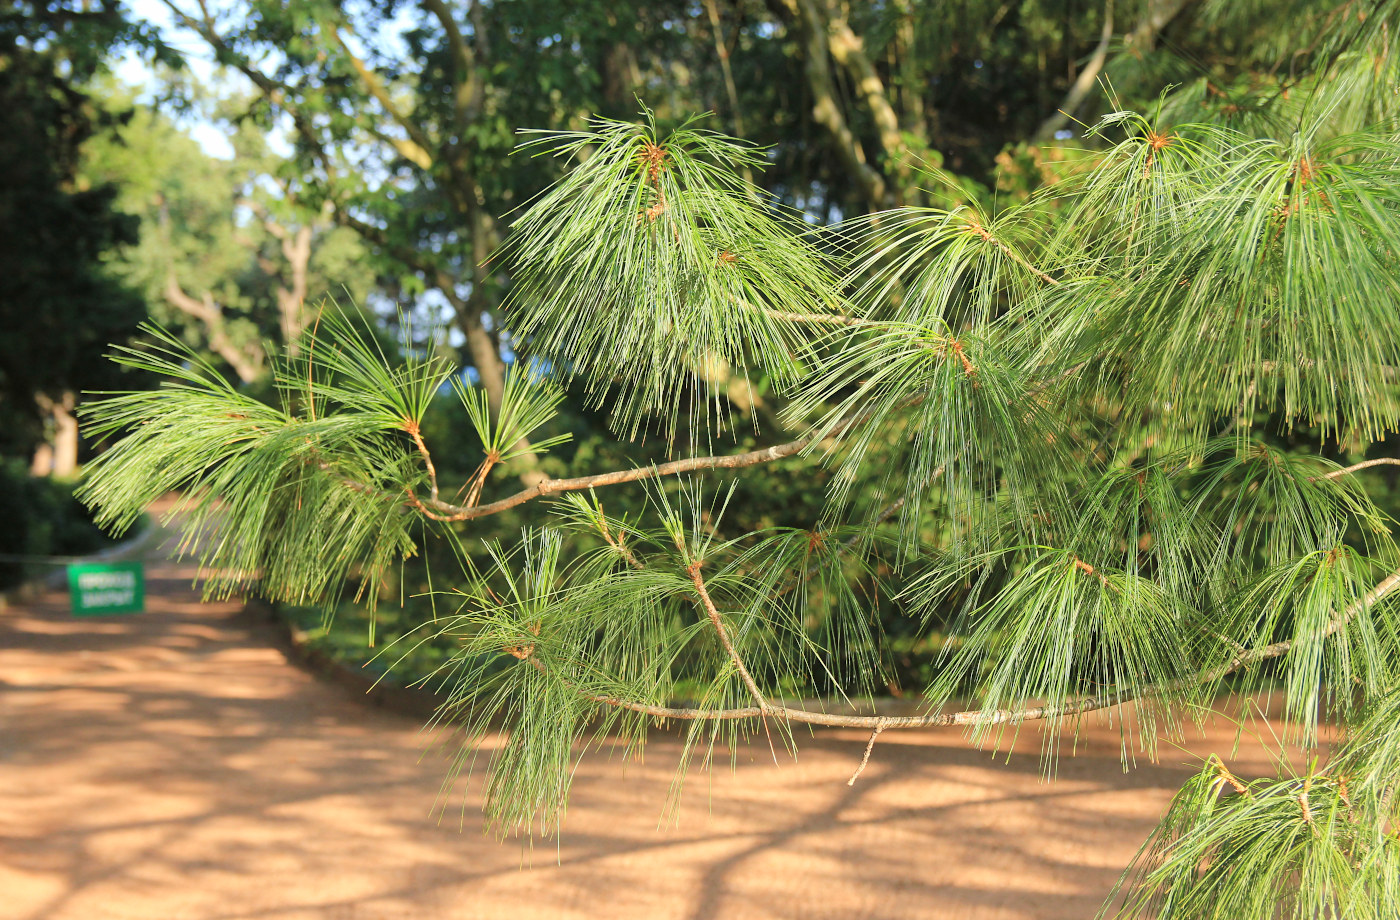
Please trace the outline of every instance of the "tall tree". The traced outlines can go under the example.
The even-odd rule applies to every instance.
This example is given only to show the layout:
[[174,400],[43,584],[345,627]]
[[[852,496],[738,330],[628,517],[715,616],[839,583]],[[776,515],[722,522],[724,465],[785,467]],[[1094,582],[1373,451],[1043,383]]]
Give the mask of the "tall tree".
[[114,89],[107,92],[107,106],[132,113],[122,126],[88,146],[82,174],[90,180],[120,189],[115,207],[140,221],[139,242],[113,267],[153,305],[152,314],[168,325],[185,330],[188,340],[201,343],[246,384],[261,379],[268,369],[265,342],[294,345],[327,297],[364,306],[375,280],[357,235],[332,223],[323,210],[312,211],[300,205],[281,172],[286,162],[269,149],[268,140],[255,125],[243,123],[234,135],[232,159],[211,156],[164,114],[131,100],[126,91]]
[[0,428],[6,453],[34,453],[35,472],[70,475],[77,465],[78,433],[73,411],[80,390],[112,383],[111,368],[102,356],[109,343],[128,340],[146,314],[141,300],[112,277],[105,262],[117,248],[134,240],[134,223],[113,209],[115,190],[111,186],[80,187],[76,181],[83,145],[111,124],[86,94],[86,85],[115,48],[133,45],[164,53],[158,41],[126,18],[118,4],[117,3],[7,2],[0,6],[0,129],[7,140],[0,147],[0,226],[5,227],[6,243],[0,250],[0,378]]

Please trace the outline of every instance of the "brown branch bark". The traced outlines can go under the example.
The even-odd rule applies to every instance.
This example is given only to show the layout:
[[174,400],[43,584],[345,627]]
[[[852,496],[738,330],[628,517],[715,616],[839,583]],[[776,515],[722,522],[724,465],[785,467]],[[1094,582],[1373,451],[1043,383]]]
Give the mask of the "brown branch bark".
[[[721,644],[744,684],[762,712],[767,712],[772,708],[766,697],[758,686],[732,642],[721,616],[709,593],[701,573],[702,559],[689,560],[686,570],[695,588],[703,609],[711,623]],[[677,541],[677,548],[685,554],[685,547]]]
[[238,346],[227,333],[221,308],[209,292],[204,292],[201,298],[195,298],[182,289],[172,269],[167,274],[163,292],[167,301],[182,312],[200,321],[205,328],[210,349],[224,359],[243,382],[251,382],[260,376],[265,359],[262,348],[255,342],[242,347]]
[[[454,96],[454,105],[460,118],[478,110],[480,106],[480,83],[475,76],[475,54],[449,8],[443,0],[422,0],[422,7],[434,16],[443,29],[454,58],[459,69]],[[479,40],[485,35],[478,25],[474,29]]]
[[875,744],[878,737],[885,727],[882,721],[881,723],[876,725],[865,748],[862,758],[859,764],[848,781],[847,786],[853,786],[865,769],[868,763]]
[[792,322],[820,324],[829,324],[849,326],[871,326],[880,324],[863,319],[836,314],[802,314],[764,308],[760,312],[777,319]]
[[277,294],[283,339],[290,351],[294,354],[305,324],[304,309],[308,286],[309,263],[312,249],[313,229],[309,224],[303,224],[295,233],[282,240],[282,250],[290,271],[290,286],[278,285]]
[[863,147],[850,129],[840,105],[830,64],[831,48],[825,21],[814,0],[781,0],[782,6],[790,19],[796,23],[804,45],[804,68],[814,100],[812,118],[826,130],[839,160],[860,189],[863,196],[873,208],[883,207],[887,202],[887,184],[882,174],[868,163]]
[[[264,211],[261,219],[266,230],[280,242],[281,251],[289,269],[290,279],[280,278],[275,290],[282,340],[290,355],[295,356],[299,350],[299,340],[305,325],[304,307],[308,286],[308,277],[314,231],[309,222],[291,230],[276,221]],[[260,264],[269,275],[279,275],[269,260],[260,260]]]
[[1043,121],[1034,136],[1034,141],[1040,143],[1052,139],[1055,133],[1068,124],[1091,90],[1106,61],[1114,33],[1114,0],[1105,0],[1104,20],[1099,43],[1054,113]]
[[431,506],[433,519],[445,522],[465,521],[496,514],[542,496],[574,491],[583,491],[598,487],[704,470],[741,468],[792,456],[813,442],[814,438],[806,437],[780,445],[740,454],[689,458],[657,465],[566,479],[547,479],[498,501],[469,508],[438,501]]
[[[593,701],[663,718],[715,721],[743,719],[770,715],[787,721],[821,726],[878,730],[942,726],[983,726],[1057,719],[1120,705],[1136,698],[1130,691],[1120,691],[1111,694],[1016,710],[967,710],[951,713],[931,713],[920,716],[841,715],[773,705],[758,694],[759,706],[731,709],[696,709],[659,707],[606,697],[590,696]],[[1209,683],[1249,666],[1286,655],[1294,643],[1290,639],[1236,655],[1230,662],[1193,680],[1182,680],[1148,690],[1143,696],[1165,695],[1196,685]],[[1400,571],[1396,571],[1379,583],[1361,599],[1334,618],[1322,632],[1320,638],[1327,638],[1344,628],[1358,613],[1400,587]]]
[[[716,0],[705,0],[705,7],[710,21],[713,39],[731,109],[731,114],[735,135],[742,138],[746,136],[741,108],[731,65],[729,50],[724,41],[722,23]],[[746,162],[741,168],[742,176],[747,186],[754,185],[752,171]]]
[[31,460],[30,473],[35,476],[71,477],[77,473],[79,444],[79,425],[74,413],[77,400],[73,391],[64,391],[57,400],[43,393],[36,394],[35,400],[42,414],[48,417],[47,438],[37,446]]
[[1361,470],[1384,465],[1395,465],[1400,466],[1400,458],[1377,458],[1357,463],[1326,474],[1323,478],[1330,479],[1335,479]]

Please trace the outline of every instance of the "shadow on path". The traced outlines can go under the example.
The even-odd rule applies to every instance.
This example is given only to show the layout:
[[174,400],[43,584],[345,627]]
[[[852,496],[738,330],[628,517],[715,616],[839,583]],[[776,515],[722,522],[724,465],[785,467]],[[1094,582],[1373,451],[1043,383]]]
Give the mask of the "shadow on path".
[[[1163,763],[1121,773],[1116,730],[1093,728],[1052,784],[1042,783],[1034,754],[999,763],[946,730],[883,735],[868,769],[854,787],[845,785],[867,739],[863,733],[830,731],[803,740],[798,759],[774,768],[766,745],[739,752],[739,767],[690,778],[674,824],[659,824],[680,747],[674,737],[659,732],[642,763],[623,763],[602,752],[582,759],[563,840],[501,843],[483,835],[476,788],[450,789],[445,819],[432,812],[447,765],[439,736],[425,735],[414,720],[374,709],[288,663],[271,628],[233,603],[199,604],[190,566],[158,561],[148,573],[148,613],[136,617],[72,620],[58,591],[0,613],[0,915],[17,920],[214,918],[674,918],[684,920],[763,918],[1082,918],[1091,915],[1189,770],[1186,755],[1168,750]],[[1234,733],[1222,724],[1192,748],[1228,751]],[[1236,761],[1262,769],[1263,752],[1246,746]]]

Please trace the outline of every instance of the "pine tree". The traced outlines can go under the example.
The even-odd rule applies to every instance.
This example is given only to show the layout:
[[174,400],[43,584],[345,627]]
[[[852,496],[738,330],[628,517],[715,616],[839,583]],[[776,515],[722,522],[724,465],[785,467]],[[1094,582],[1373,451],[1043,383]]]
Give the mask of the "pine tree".
[[[889,730],[955,725],[1004,750],[1038,722],[1047,768],[1088,713],[1118,709],[1125,759],[1180,731],[1220,693],[1280,689],[1291,740],[1317,746],[1321,721],[1336,723],[1342,740],[1306,773],[1244,779],[1215,757],[1183,788],[1109,903],[1128,917],[1394,917],[1400,898],[1400,616],[1400,561],[1391,526],[1356,474],[1398,460],[1381,457],[1346,466],[1282,443],[1291,433],[1363,451],[1400,427],[1400,149],[1393,129],[1358,128],[1373,112],[1354,100],[1371,62],[1321,77],[1312,91],[1229,127],[1117,111],[1089,131],[1095,145],[1058,184],[1001,210],[900,208],[822,231],[766,202],[742,176],[764,165],[761,152],[692,123],[672,129],[597,119],[585,131],[539,136],[526,149],[574,163],[518,220],[500,260],[512,278],[511,329],[534,358],[515,367],[498,412],[430,354],[390,361],[368,332],[333,314],[275,371],[284,401],[274,408],[246,396],[172,337],[118,359],[171,381],[158,392],[114,394],[88,412],[92,433],[124,436],[93,465],[85,492],[109,524],[128,525],[159,494],[181,488],[187,530],[216,533],[196,545],[216,593],[248,587],[293,603],[324,603],[352,585],[372,598],[422,529],[460,549],[452,606],[433,626],[461,643],[438,677],[452,689],[444,715],[467,725],[466,768],[485,734],[503,726],[507,742],[490,753],[485,808],[498,830],[557,831],[580,748],[613,742],[635,752],[658,723],[683,725],[687,752],[705,762],[750,733],[795,748],[803,725]],[[488,502],[484,484],[527,438],[539,452],[565,383],[582,387],[624,434],[654,424],[676,437],[681,460],[538,484]],[[915,615],[952,611],[952,635],[919,715],[885,717],[857,705],[880,684],[883,642],[869,592],[892,577]],[[831,472],[825,514],[807,529],[726,532],[724,475],[790,456]],[[790,397],[785,419],[801,435],[746,454],[699,451],[722,433],[704,377],[715,364]],[[486,449],[463,498],[449,498],[420,429],[428,403],[456,391]],[[553,517],[473,563],[473,521],[531,502],[552,502]],[[650,483],[650,513],[629,519],[605,511],[607,486]],[[871,506],[864,489],[885,490],[889,501]]]

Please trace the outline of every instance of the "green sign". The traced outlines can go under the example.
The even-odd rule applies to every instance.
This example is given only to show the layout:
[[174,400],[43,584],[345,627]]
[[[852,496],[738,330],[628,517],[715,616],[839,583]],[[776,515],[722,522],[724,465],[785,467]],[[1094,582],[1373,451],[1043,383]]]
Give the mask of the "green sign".
[[142,612],[144,607],[144,587],[143,566],[139,561],[105,564],[72,564],[68,568],[72,613],[77,616],[136,613]]

